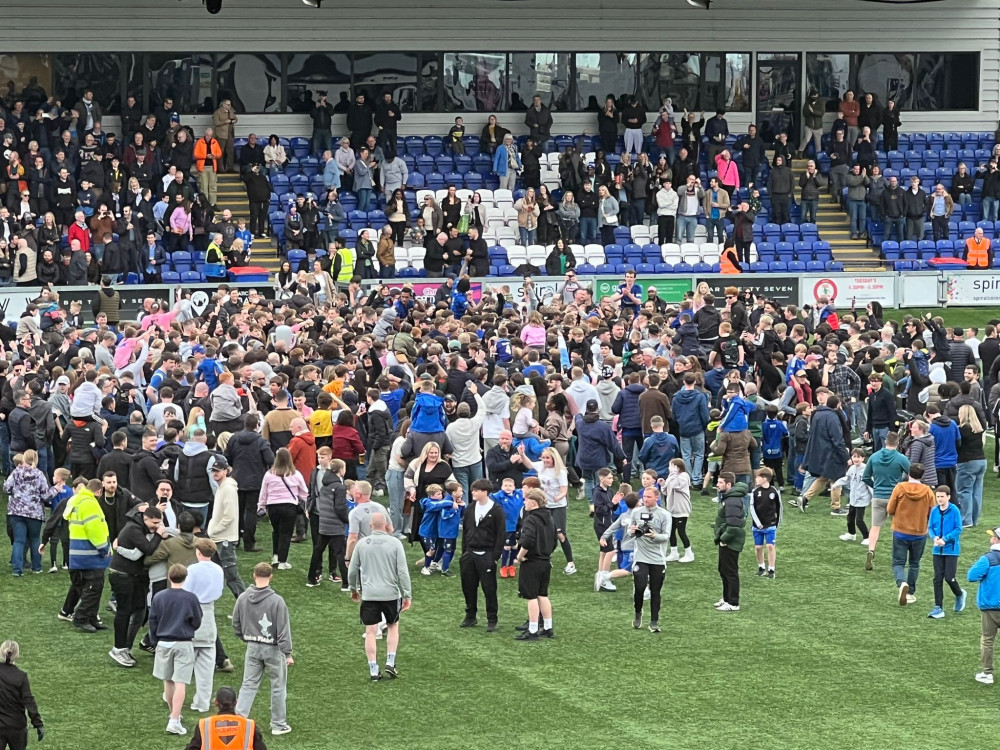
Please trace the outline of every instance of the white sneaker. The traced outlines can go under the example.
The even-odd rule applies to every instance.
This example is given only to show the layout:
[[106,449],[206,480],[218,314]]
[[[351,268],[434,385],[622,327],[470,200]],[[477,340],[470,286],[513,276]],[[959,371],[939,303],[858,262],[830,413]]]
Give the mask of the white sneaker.
[[597,592],[600,590],[603,579],[603,575],[601,571],[598,571],[594,576],[594,591]]
[[907,594],[906,598],[906,602],[909,606],[909,604],[914,604],[916,601],[916,596],[911,594]]
[[651,598],[651,594],[650,589],[646,586],[643,596],[643,600],[648,602]]
[[857,535],[855,534],[845,533],[841,535],[840,534],[839,539],[846,542],[855,541]]
[[666,562],[674,562],[678,561],[680,557],[678,553],[677,548],[671,548],[669,554],[666,558]]
[[108,653],[111,658],[122,667],[130,668],[135,666],[136,664],[135,660],[129,655],[126,649],[112,648]]
[[740,609],[739,605],[732,605],[724,602],[721,606],[717,608],[717,611],[724,612],[738,612]]
[[52,573],[57,573],[59,569],[56,565],[52,565],[49,570],[50,575]]
[[616,586],[608,580],[604,580],[600,585],[600,591],[606,591],[613,592],[617,590]]
[[431,574],[431,569],[427,567],[422,567],[420,571],[421,574],[425,576],[430,576]]
[[272,726],[271,731],[272,736],[278,736],[290,733],[292,731],[290,726],[286,724],[284,724],[277,726]]
[[689,563],[694,561],[695,557],[691,548],[686,548],[685,553],[679,560],[680,563]]
[[726,603],[724,599],[720,599],[715,603],[712,606],[717,609],[719,608]]
[[862,546],[869,547],[870,541],[869,539],[862,539],[860,543]]
[[975,680],[983,684],[990,685],[994,684],[994,675],[990,673],[980,672],[975,675]]
[[287,570],[292,568],[292,564],[288,562],[283,562],[285,563],[278,563],[277,568],[280,570]]
[[440,570],[440,563],[436,561],[434,561],[430,563],[429,570],[435,572]]
[[272,558],[272,565],[277,565],[278,563],[278,555],[273,555]]
[[177,735],[186,735],[187,731],[179,719],[169,719],[165,732]]
[[569,575],[576,574],[577,570],[575,563],[569,562],[564,569],[564,574]]

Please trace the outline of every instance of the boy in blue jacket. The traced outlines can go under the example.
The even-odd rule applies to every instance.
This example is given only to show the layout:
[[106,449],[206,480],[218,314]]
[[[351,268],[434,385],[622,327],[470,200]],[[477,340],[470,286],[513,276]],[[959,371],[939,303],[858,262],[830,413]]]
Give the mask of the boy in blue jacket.
[[778,419],[778,407],[770,404],[766,408],[766,417],[762,423],[761,430],[762,455],[764,466],[770,468],[779,486],[785,476],[783,469],[783,439],[788,436],[788,429],[784,422]]
[[961,443],[961,434],[955,421],[942,414],[940,406],[936,404],[930,404],[926,410],[927,416],[930,421],[929,432],[934,437],[935,455],[935,465],[937,473],[938,484],[948,486],[953,494],[956,490],[956,468],[958,460],[958,448]]
[[409,431],[419,433],[431,433],[444,432],[447,426],[447,420],[444,408],[444,398],[434,393],[434,382],[430,380],[420,380],[419,392],[415,396],[415,402],[411,414],[411,425]]
[[440,513],[452,504],[451,500],[444,498],[444,490],[442,486],[437,484],[431,484],[426,487],[427,495],[419,501],[423,514],[419,528],[419,534],[423,541],[426,550],[425,554],[424,565],[421,570],[421,575],[430,575],[432,571],[431,567],[434,561],[438,546]]
[[445,486],[447,506],[441,510],[438,525],[437,551],[434,564],[439,566],[439,571],[443,576],[448,577],[454,575],[448,570],[454,555],[462,517],[466,507],[464,499],[462,486],[457,482],[448,482]]
[[979,558],[969,570],[967,574],[968,581],[980,583],[977,595],[977,605],[982,614],[981,635],[981,671],[974,676],[977,682],[992,685],[994,681],[993,668],[993,647],[996,634],[1000,626],[1000,527],[990,529],[990,551]]
[[756,405],[744,398],[740,393],[739,384],[730,384],[727,388],[727,393],[722,402],[723,414],[718,430],[720,432],[740,432],[749,429],[749,418],[756,409]]
[[931,510],[928,519],[928,533],[933,545],[932,552],[934,572],[933,584],[935,605],[928,617],[941,620],[945,615],[942,607],[943,601],[943,583],[946,582],[956,598],[954,610],[957,614],[965,609],[966,601],[966,593],[955,580],[960,549],[960,537],[963,529],[961,510],[950,502],[951,492],[947,486],[941,485],[935,491],[936,507]]
[[657,476],[667,476],[669,472],[669,465],[671,460],[679,456],[678,442],[673,435],[664,431],[664,419],[657,414],[650,418],[650,425],[653,431],[645,440],[639,453],[639,461],[647,469],[652,469],[656,471]]
[[518,551],[517,538],[517,531],[524,500],[522,491],[516,488],[514,480],[507,476],[502,481],[500,490],[490,495],[491,499],[504,510],[506,535],[501,560],[500,574],[501,578],[516,577],[516,568],[513,563]]

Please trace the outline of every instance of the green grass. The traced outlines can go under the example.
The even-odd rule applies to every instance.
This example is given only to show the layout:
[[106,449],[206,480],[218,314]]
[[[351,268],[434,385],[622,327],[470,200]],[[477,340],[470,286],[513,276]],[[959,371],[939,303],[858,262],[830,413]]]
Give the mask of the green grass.
[[[513,628],[526,614],[514,581],[500,580],[500,632],[487,637],[483,627],[460,631],[463,608],[459,579],[414,575],[415,604],[402,620],[398,680],[369,684],[356,605],[328,581],[316,590],[304,587],[307,546],[293,544],[293,570],[276,574],[274,588],[287,599],[291,612],[296,664],[290,669],[288,706],[292,735],[266,739],[272,748],[396,747],[711,748],[761,745],[776,749],[882,747],[952,748],[981,746],[994,727],[995,690],[972,681],[978,668],[979,618],[972,585],[967,612],[954,616],[946,588],[946,619],[927,620],[932,601],[929,548],[914,606],[897,606],[885,535],[872,573],[863,571],[864,547],[838,541],[845,519],[830,517],[820,500],[805,515],[789,507],[778,537],[778,580],[757,579],[751,546],[741,556],[743,612],[733,615],[717,614],[710,605],[721,595],[710,531],[716,505],[698,496],[690,525],[696,562],[668,566],[659,636],[631,629],[631,591],[627,582],[614,594],[594,594],[591,584],[598,552],[584,502],[572,504],[570,516],[579,575],[566,577],[557,551],[552,591],[557,638],[552,642],[516,643]],[[136,650],[139,666],[126,671],[109,660],[110,634],[82,635],[55,617],[67,587],[66,573],[5,578],[0,586],[0,636],[17,639],[48,729],[45,746],[58,749],[102,747],[182,748],[183,741],[163,733],[167,716],[151,673],[152,657]],[[965,533],[959,575],[988,547],[985,529],[999,522],[994,474],[990,473],[982,525]],[[225,617],[233,600],[227,591],[217,608],[220,631],[238,672],[216,676],[215,685],[239,685],[243,652]],[[266,687],[258,697],[252,714],[266,729],[269,715]],[[241,555],[245,579],[252,565],[267,555]],[[268,526],[263,525],[262,546],[269,550]],[[186,711],[185,723],[192,728],[196,715]]]

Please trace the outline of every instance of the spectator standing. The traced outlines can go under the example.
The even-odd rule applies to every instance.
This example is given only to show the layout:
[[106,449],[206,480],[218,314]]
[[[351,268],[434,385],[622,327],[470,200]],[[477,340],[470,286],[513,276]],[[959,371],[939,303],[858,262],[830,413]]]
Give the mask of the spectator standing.
[[542,104],[542,97],[537,94],[532,97],[532,104],[526,112],[524,123],[529,128],[529,137],[546,153],[551,150],[551,131],[553,120],[550,109]]
[[718,568],[723,587],[723,596],[714,606],[720,612],[739,612],[740,605],[739,555],[745,543],[745,528],[744,499],[748,492],[748,486],[737,481],[731,472],[723,471],[720,475],[716,486],[719,491],[719,500],[714,529],[714,538],[719,557]]
[[333,106],[327,100],[327,91],[318,89],[316,93],[317,99],[311,110],[310,115],[313,122],[312,143],[312,153],[322,153],[330,149],[332,119],[334,112]]
[[969,582],[978,582],[977,605],[981,613],[981,670],[975,676],[975,681],[992,686],[994,682],[994,644],[997,632],[1000,628],[1000,526],[990,530],[990,551],[978,558],[968,571],[967,578]]
[[536,488],[526,491],[524,499],[524,512],[519,538],[520,548],[514,561],[521,566],[518,584],[519,596],[527,601],[528,618],[523,631],[514,638],[520,641],[534,641],[543,637],[554,638],[552,605],[548,595],[548,591],[552,565],[551,556],[556,544],[556,526],[548,509],[545,492]]
[[191,704],[193,710],[202,713],[209,711],[216,663],[216,644],[218,636],[215,618],[215,603],[221,596],[224,589],[224,570],[211,559],[217,554],[217,546],[211,539],[199,538],[195,541],[196,563],[187,568],[188,575],[182,588],[198,597],[202,615],[201,624],[195,632],[192,641],[194,652],[194,675],[196,691]]
[[44,725],[30,687],[30,682],[27,674],[15,666],[20,657],[19,643],[12,640],[6,640],[0,646],[0,746],[14,750],[22,750],[27,747],[27,717],[36,731],[38,742],[42,742],[45,736]]
[[279,448],[275,455],[274,463],[263,479],[258,500],[258,515],[268,514],[272,527],[272,563],[277,565],[279,570],[286,570],[292,567],[287,559],[290,544],[300,507],[304,509],[308,493],[303,477],[296,469],[288,448]]
[[934,492],[921,481],[924,475],[924,467],[918,463],[911,463],[907,481],[899,483],[894,489],[887,506],[887,513],[893,517],[892,526],[893,533],[892,564],[898,590],[898,602],[901,607],[916,602],[915,593],[920,564],[927,540],[928,517],[935,504]]
[[223,173],[231,171],[235,162],[234,146],[235,126],[238,118],[232,107],[231,101],[227,98],[221,101],[219,106],[213,114],[213,123],[214,131],[222,152],[222,156],[220,166]]
[[460,560],[461,581],[465,602],[465,617],[459,627],[469,628],[477,625],[478,592],[481,587],[485,598],[487,617],[487,632],[495,632],[498,625],[497,568],[506,536],[504,511],[490,497],[491,485],[489,480],[481,479],[472,484],[471,491],[473,502],[466,510],[462,520],[462,554]]

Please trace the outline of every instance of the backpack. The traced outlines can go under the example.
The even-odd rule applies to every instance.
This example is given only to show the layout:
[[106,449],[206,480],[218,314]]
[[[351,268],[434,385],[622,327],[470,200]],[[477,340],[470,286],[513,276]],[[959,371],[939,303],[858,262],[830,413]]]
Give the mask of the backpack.
[[729,368],[733,368],[738,366],[739,358],[739,341],[734,338],[722,343],[721,350],[721,354],[724,367]]

